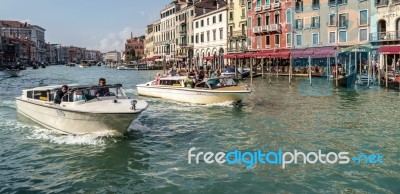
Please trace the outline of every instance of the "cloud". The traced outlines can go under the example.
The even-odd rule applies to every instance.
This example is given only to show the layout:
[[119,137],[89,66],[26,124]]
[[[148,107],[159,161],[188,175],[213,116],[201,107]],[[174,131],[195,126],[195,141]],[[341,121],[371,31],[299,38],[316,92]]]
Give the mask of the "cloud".
[[112,32],[110,33],[105,37],[100,40],[99,44],[100,45],[96,47],[102,52],[115,51],[113,50],[119,51],[123,51],[124,49],[126,40],[131,37],[131,31],[133,34],[133,36],[139,36],[137,35],[141,33],[137,33],[130,27],[125,27],[125,28],[118,32]]

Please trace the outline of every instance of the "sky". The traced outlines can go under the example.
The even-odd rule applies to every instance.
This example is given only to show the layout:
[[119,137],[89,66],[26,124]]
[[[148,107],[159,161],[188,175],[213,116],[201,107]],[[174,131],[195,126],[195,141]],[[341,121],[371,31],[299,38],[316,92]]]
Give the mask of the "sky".
[[123,51],[125,40],[130,37],[132,32],[134,36],[144,35],[144,30],[146,26],[159,19],[159,15],[160,10],[173,0],[0,0],[0,20],[13,20],[27,22],[32,25],[37,25],[45,29],[45,36],[46,42],[68,46],[72,45],[85,48],[91,50],[100,50],[101,52],[114,51]]

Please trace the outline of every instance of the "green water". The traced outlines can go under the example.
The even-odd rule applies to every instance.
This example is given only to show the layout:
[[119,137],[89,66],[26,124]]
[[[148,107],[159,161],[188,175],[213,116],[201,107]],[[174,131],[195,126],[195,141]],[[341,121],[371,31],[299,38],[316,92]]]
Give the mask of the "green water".
[[[51,66],[45,69],[25,70],[16,78],[0,77],[0,184],[0,193],[48,193],[57,192],[80,193],[92,192],[153,193],[344,193],[400,193],[399,108],[400,93],[378,87],[350,89],[336,89],[324,78],[314,78],[312,87],[305,78],[295,78],[290,87],[286,77],[273,78],[270,86],[267,79],[255,78],[252,87],[254,91],[240,106],[225,104],[203,106],[179,103],[146,97],[150,107],[132,123],[125,137],[119,138],[98,137],[90,135],[79,136],[59,135],[17,114],[14,98],[20,95],[22,89],[45,85],[76,83],[97,83],[98,77],[105,77],[108,83],[122,83],[130,97],[136,97],[136,84],[145,82],[154,76],[157,71],[121,71],[100,67],[81,69],[77,67]],[[346,151],[351,156],[362,153],[369,154],[382,153],[384,164],[358,164],[351,162],[347,164],[290,164],[283,170],[280,165],[258,164],[247,170],[245,165],[207,164],[203,161],[198,164],[188,164],[188,151],[192,146],[197,148],[196,152],[228,152],[233,150],[252,151],[259,150],[274,151],[278,150],[312,152],[320,150],[327,152],[337,152]]]

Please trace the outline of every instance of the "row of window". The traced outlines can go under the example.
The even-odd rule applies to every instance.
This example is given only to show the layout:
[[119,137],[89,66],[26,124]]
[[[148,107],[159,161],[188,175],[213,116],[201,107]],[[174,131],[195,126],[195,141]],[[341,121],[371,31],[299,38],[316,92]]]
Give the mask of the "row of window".
[[[195,28],[203,27],[204,25],[204,19],[203,19],[199,21],[196,21],[195,24]],[[222,14],[219,14],[218,17],[218,21],[220,22],[224,21],[223,20]],[[213,16],[212,19],[212,24],[215,24],[217,20],[216,21],[216,16]],[[208,18],[206,18],[206,25],[210,25],[210,17]]]
[[[204,32],[200,33],[201,34],[197,33],[195,36],[195,43],[202,43],[206,42],[215,41],[217,40],[217,30],[215,29],[211,31],[210,30],[206,32],[206,37],[203,35],[205,35]],[[224,38],[224,30],[225,29],[221,28],[219,30],[219,40],[223,40]],[[212,38],[212,40],[210,36],[210,35],[210,31],[212,34],[211,33]]]
[[[280,34],[275,34],[277,35],[266,35],[265,38],[265,44],[268,48],[271,44],[270,37],[275,36],[274,42],[275,40],[275,45],[280,45]],[[338,37],[338,42],[341,43],[346,43],[347,41],[347,30],[339,30]],[[368,39],[368,31],[365,27],[365,29],[359,29],[359,41],[367,41]],[[329,43],[334,45],[337,41],[336,32],[330,32],[328,33]],[[303,42],[303,35],[301,34],[295,34],[295,45],[298,46],[302,46]],[[320,44],[319,37],[319,33],[312,33],[311,35],[312,43],[313,45],[317,45]],[[292,45],[291,34],[289,33],[287,34],[286,35],[286,46],[290,47]],[[256,38],[256,42],[257,46],[261,46],[262,36],[257,36]],[[248,38],[248,45],[251,46],[252,40],[252,38]]]
[[[331,13],[333,14],[329,14],[329,26],[334,26],[339,25],[339,27],[345,27],[347,28],[349,24],[349,18],[348,13],[340,13],[339,16],[339,23],[337,22],[337,18],[336,13]],[[358,25],[368,25],[368,11],[369,10],[365,9],[359,11],[359,16]],[[311,17],[311,23],[312,27],[319,27],[320,21],[320,17],[318,16],[315,16]],[[291,23],[292,21],[292,14],[290,9],[286,9],[286,23]],[[295,24],[295,29],[302,29],[303,23],[303,19],[296,19]],[[274,16],[274,21],[275,25],[280,23],[280,17],[279,13],[275,13]],[[262,19],[261,15],[257,15],[256,26],[261,26],[263,22],[262,23]],[[268,14],[266,15],[265,16],[265,25],[270,25],[270,15]],[[251,24],[252,18],[248,16],[248,27],[251,28]],[[296,28],[299,27],[301,28]]]

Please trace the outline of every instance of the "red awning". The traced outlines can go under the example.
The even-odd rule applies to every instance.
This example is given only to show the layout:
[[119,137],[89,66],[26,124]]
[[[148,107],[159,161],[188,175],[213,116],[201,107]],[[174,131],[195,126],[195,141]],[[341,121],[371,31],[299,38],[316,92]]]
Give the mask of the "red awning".
[[271,58],[289,58],[290,50],[288,49],[281,49],[277,50],[275,53],[271,53]]
[[224,55],[224,59],[232,59],[236,58],[237,54],[231,53],[233,54],[228,54]]
[[215,57],[211,56],[207,56],[202,58],[204,59],[202,60],[211,60]]
[[322,58],[335,57],[335,55],[337,51],[336,47],[330,46],[326,47],[316,47],[312,48],[317,52],[314,52],[313,58]]
[[400,54],[400,46],[380,46],[378,49],[378,53],[383,54]]
[[274,53],[274,50],[263,50],[265,51],[261,51],[253,55],[256,57],[259,58],[269,58],[272,56],[270,55]]

